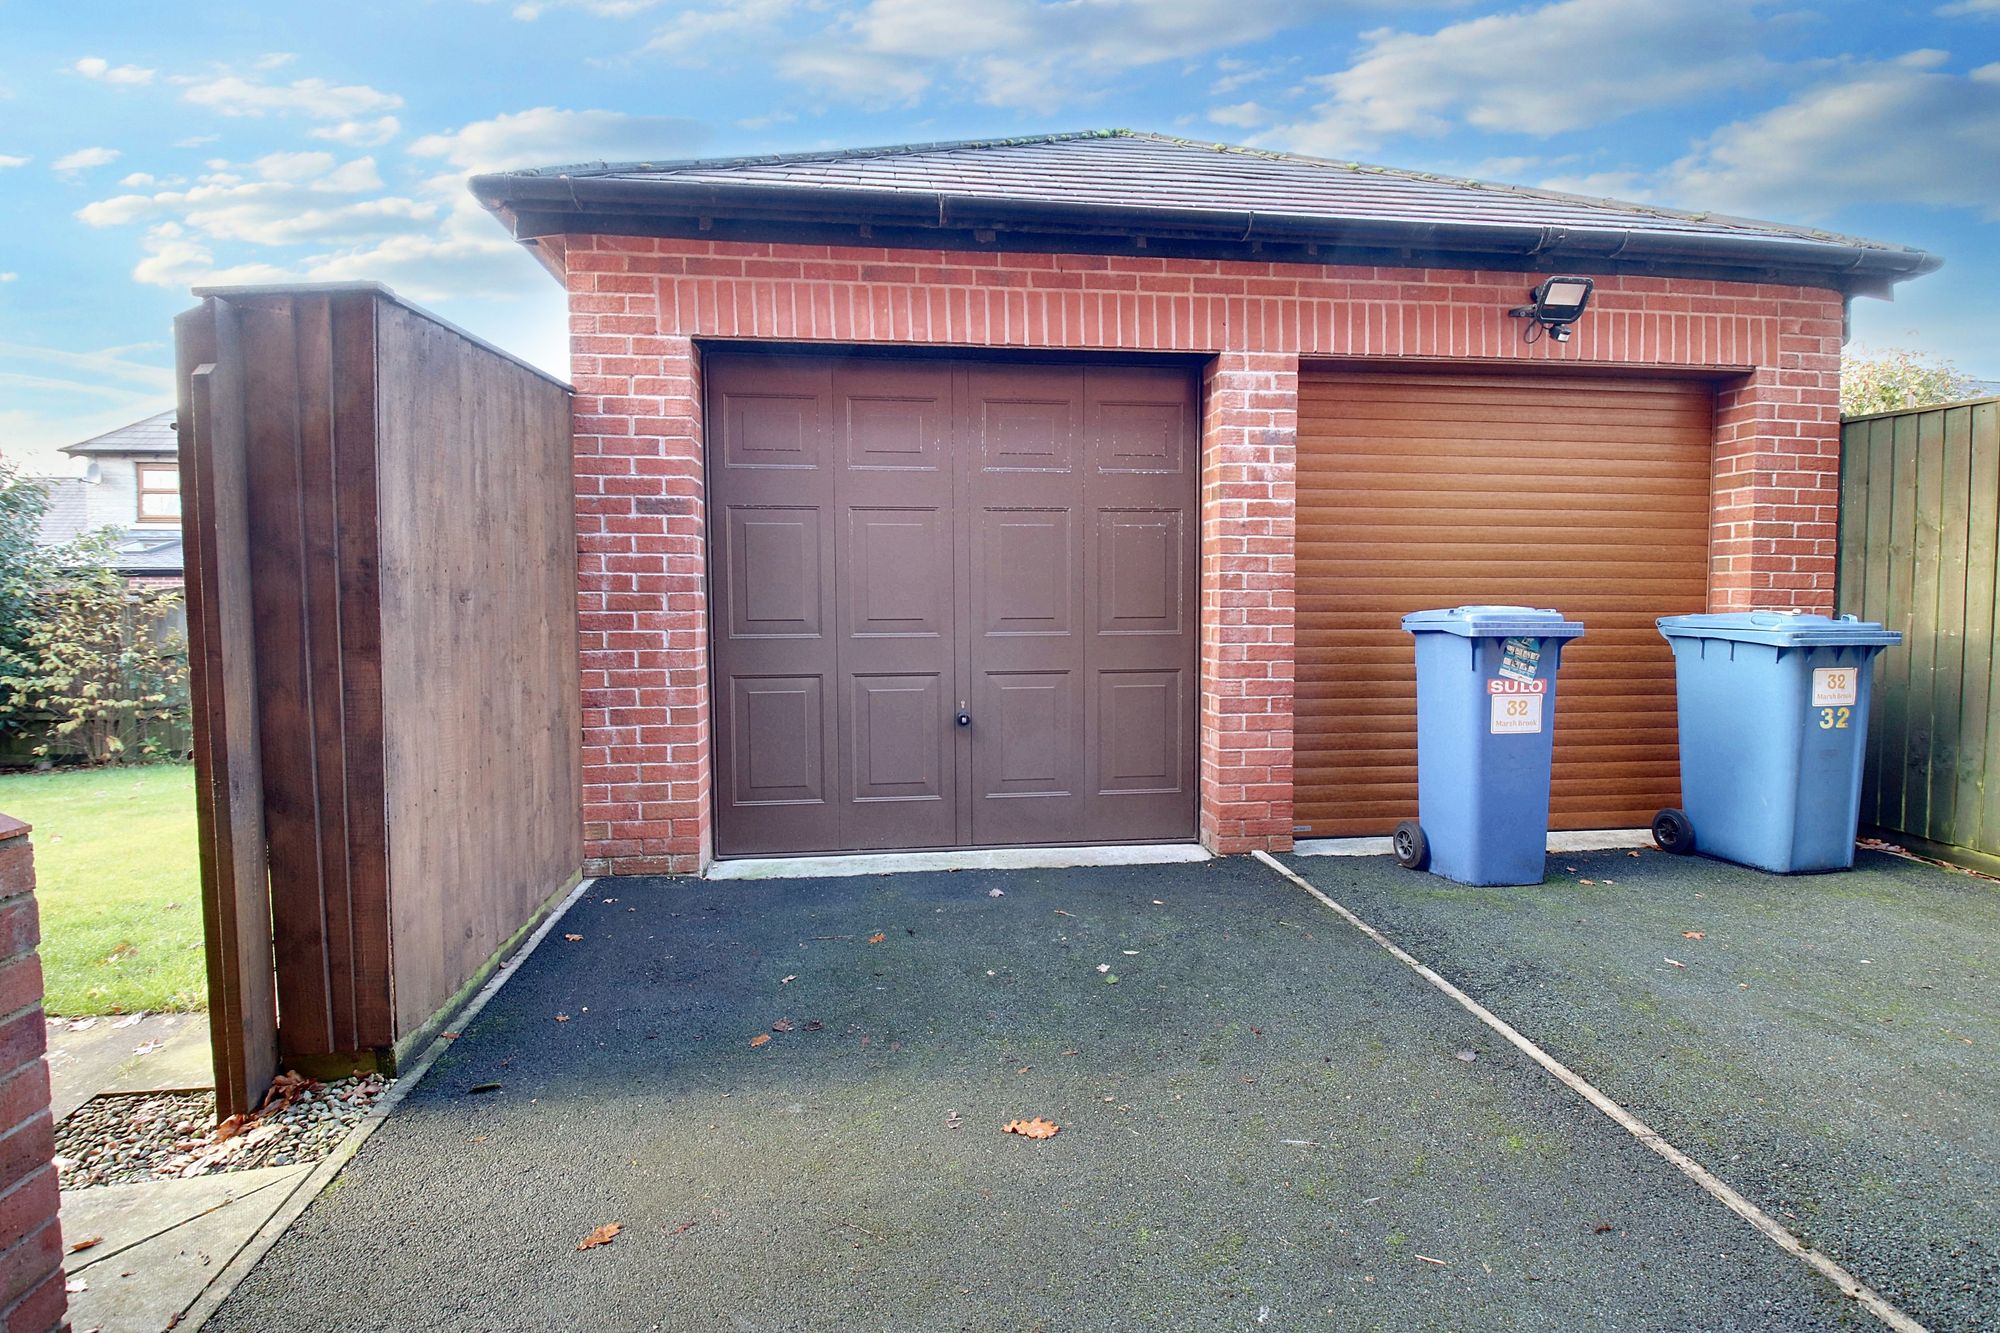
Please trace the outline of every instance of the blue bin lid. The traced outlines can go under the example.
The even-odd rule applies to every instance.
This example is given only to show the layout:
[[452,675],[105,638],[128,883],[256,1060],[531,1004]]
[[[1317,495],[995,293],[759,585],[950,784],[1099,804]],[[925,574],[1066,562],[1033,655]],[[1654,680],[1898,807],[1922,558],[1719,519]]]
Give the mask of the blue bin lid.
[[1686,638],[1718,639],[1761,644],[1782,648],[1828,646],[1886,647],[1900,644],[1903,635],[1878,623],[1862,621],[1852,615],[1833,618],[1818,614],[1764,611],[1668,616],[1657,620],[1659,630],[1667,639]]
[[1402,627],[1409,632],[1443,632],[1470,638],[1499,637],[1531,637],[1549,639],[1570,639],[1582,636],[1586,630],[1582,623],[1568,620],[1557,610],[1507,605],[1472,605],[1446,609],[1423,610],[1404,615]]

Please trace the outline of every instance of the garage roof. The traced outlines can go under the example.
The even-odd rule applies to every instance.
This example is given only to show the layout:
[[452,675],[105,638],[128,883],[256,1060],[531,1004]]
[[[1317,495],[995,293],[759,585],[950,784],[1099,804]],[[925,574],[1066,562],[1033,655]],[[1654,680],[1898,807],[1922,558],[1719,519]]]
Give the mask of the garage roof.
[[1142,236],[1150,253],[1254,254],[1319,262],[1433,262],[1461,266],[1695,273],[1744,279],[1777,278],[1882,295],[1893,282],[1936,269],[1940,261],[1923,251],[1803,227],[1663,208],[1123,130],[1105,130],[1017,139],[924,144],[746,158],[558,166],[478,176],[471,188],[522,240],[571,231],[854,242],[864,227],[870,244],[1131,251]]

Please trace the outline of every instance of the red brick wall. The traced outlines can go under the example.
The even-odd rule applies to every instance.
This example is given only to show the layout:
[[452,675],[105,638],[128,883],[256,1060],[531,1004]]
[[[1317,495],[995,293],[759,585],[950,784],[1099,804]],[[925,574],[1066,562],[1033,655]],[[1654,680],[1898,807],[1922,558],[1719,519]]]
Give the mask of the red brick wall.
[[1205,356],[1201,834],[1216,851],[1289,847],[1293,660],[1291,545],[1297,366],[1301,357],[1632,365],[1719,372],[1712,605],[1830,608],[1836,559],[1839,294],[1814,289],[1659,278],[1600,278],[1593,307],[1568,344],[1521,342],[1522,324],[1504,315],[1533,285],[1529,275],[1087,255],[886,250],[573,235],[546,243],[566,274],[571,311],[585,681],[586,847],[591,873],[693,871],[706,862],[710,843],[702,456],[697,339],[740,339],[1179,352]]
[[0,814],[0,1328],[7,1333],[41,1333],[66,1325],[61,1236],[58,1225],[59,1190],[52,1158],[54,1149],[48,1071],[42,1058],[46,1038],[42,1006],[42,973],[35,949],[39,938],[29,826]]

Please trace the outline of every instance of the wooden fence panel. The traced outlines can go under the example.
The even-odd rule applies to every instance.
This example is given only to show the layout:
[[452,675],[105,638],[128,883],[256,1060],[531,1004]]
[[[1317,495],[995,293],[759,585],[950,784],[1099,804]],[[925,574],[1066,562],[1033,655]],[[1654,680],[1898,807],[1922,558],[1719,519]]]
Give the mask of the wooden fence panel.
[[177,355],[186,373],[179,413],[183,485],[188,503],[186,526],[191,709],[212,1045],[219,1117],[244,1114],[253,1109],[276,1072],[278,1042],[260,749],[255,634],[250,595],[246,442],[239,389],[226,362],[218,365],[218,341],[234,339],[226,315],[205,307],[182,316],[176,322]]
[[2000,783],[1988,778],[2000,758],[2000,686],[1994,642],[2000,611],[2000,398],[1851,419],[1844,424],[1839,608],[1903,631],[1905,644],[1878,659],[1862,806],[1862,822],[1891,836],[1984,857],[2000,857]]

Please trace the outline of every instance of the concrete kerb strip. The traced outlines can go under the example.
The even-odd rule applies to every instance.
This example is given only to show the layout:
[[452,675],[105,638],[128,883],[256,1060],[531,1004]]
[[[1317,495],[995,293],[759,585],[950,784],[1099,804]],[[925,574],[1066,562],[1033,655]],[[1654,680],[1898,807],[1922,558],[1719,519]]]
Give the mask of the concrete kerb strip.
[[1663,1158],[1776,1245],[1828,1279],[1846,1295],[1897,1333],[1929,1333],[1925,1326],[1880,1295],[1830,1257],[1809,1245],[1608,1096],[1361,918],[1263,850],[1251,854],[1324,905],[1534,1061],[1654,1153]]
[[[177,1327],[198,1329],[353,1157],[382,1122],[449,1047],[451,1040],[440,1034],[379,1099],[367,1115],[292,1191],[260,1228],[220,1267],[212,1280],[183,1312]],[[460,1028],[471,1022],[532,954],[572,907],[597,881],[586,877],[571,891],[453,1019]]]

